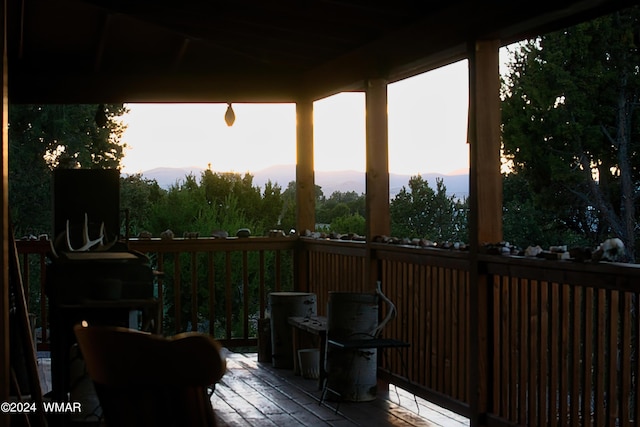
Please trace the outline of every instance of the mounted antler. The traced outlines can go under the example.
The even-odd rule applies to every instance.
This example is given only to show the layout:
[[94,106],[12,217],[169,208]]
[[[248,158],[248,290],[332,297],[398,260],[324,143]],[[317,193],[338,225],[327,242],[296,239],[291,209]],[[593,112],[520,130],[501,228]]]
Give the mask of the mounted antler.
[[[66,228],[63,236],[60,236],[61,239],[64,239],[65,243],[64,251],[75,252],[94,250],[92,251],[102,251],[107,250],[113,246],[117,241],[117,237],[115,237],[113,241],[105,243],[107,237],[104,222],[101,223],[98,237],[92,240],[89,234],[89,225],[88,216],[85,212],[84,226],[83,224],[82,233],[83,245],[78,248],[74,248],[71,241],[70,221],[66,220]],[[59,257],[56,250],[52,242],[52,252],[55,257]]]

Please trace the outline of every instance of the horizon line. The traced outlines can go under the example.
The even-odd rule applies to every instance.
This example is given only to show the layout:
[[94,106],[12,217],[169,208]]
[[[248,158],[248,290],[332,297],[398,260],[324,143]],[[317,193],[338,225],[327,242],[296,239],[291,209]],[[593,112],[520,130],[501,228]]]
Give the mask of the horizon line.
[[[208,169],[206,167],[190,165],[192,166],[158,166],[145,170],[134,172],[120,171],[124,174],[131,175],[139,173],[142,174],[161,169],[174,170],[192,170],[204,171]],[[414,173],[392,172],[390,170],[389,174],[406,176],[425,175],[430,175],[430,174],[447,176],[468,175],[470,170],[467,168],[460,168],[447,173],[439,172],[424,172]],[[213,172],[224,173],[255,174],[274,168],[294,167],[295,169],[296,164],[278,164],[265,167],[255,171],[246,170],[242,172],[234,170],[225,170],[227,171],[211,169]],[[364,173],[366,172],[355,169],[327,170],[315,169],[314,172],[341,173],[349,172],[360,173]]]

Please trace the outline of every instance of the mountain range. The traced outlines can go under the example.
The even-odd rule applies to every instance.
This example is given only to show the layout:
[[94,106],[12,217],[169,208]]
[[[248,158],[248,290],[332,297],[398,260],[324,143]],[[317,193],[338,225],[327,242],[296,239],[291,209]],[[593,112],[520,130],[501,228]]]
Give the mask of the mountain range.
[[[328,197],[335,191],[344,192],[354,191],[359,194],[365,193],[365,173],[350,170],[342,171],[315,171],[316,184],[321,186],[324,195]],[[198,179],[205,169],[197,167],[160,167],[142,172],[143,178],[154,179],[163,188],[168,188],[173,185],[184,181],[187,175],[192,174]],[[255,172],[250,172],[254,177],[253,181],[254,185],[264,188],[264,186],[269,180],[285,189],[291,181],[295,181],[295,165],[277,165]],[[469,173],[448,175],[436,173],[422,173],[422,178],[427,180],[431,188],[436,188],[436,178],[442,178],[447,190],[447,195],[454,195],[458,198],[468,197]],[[391,173],[389,177],[390,191],[390,197],[394,197],[403,187],[407,187],[411,175]]]

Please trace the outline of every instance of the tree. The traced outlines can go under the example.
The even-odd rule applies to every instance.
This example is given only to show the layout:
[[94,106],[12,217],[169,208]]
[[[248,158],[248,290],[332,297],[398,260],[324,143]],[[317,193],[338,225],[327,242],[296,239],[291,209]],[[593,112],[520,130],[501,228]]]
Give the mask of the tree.
[[631,259],[635,259],[636,231],[636,206],[640,181],[639,147],[640,125],[637,108],[640,101],[640,56],[638,35],[640,31],[640,9],[636,7],[524,42],[513,51],[508,73],[503,86],[503,149],[512,166],[511,173],[520,175],[529,185],[534,195],[532,202],[536,209],[546,212],[568,230],[591,238],[593,244],[613,236],[622,238]]
[[337,233],[343,234],[354,233],[361,236],[365,235],[366,231],[366,221],[364,217],[358,213],[350,214],[348,213],[342,216],[335,217],[330,224],[330,230]]
[[262,197],[261,206],[262,204],[261,214],[263,226],[269,229],[282,229],[283,214],[282,214],[284,203],[281,187],[277,183],[275,184],[268,180],[265,186]]
[[126,235],[128,231],[129,235],[133,237],[137,236],[141,231],[146,230],[146,227],[150,220],[154,204],[158,202],[166,193],[158,184],[156,180],[144,179],[141,174],[134,174],[120,178],[120,205],[121,211],[126,211],[129,221],[129,230],[122,228],[121,235]]
[[[296,182],[291,180],[282,195],[283,204],[280,215],[279,228],[286,230],[297,230],[296,212]],[[305,230],[298,230],[301,232]]]
[[247,172],[243,177],[238,173],[227,173],[217,172],[207,169],[201,174],[201,183],[207,203],[212,206],[222,207],[227,197],[232,194],[237,198],[238,208],[247,218],[257,219],[261,216],[262,210],[261,195],[259,187],[253,187],[253,176]]
[[408,184],[409,188],[403,187],[390,203],[391,226],[392,234],[399,237],[426,238],[436,241],[466,241],[468,236],[467,225],[467,208],[466,200],[461,201],[452,196],[446,195],[446,186],[441,178],[436,178],[436,190],[432,189],[427,181],[419,175],[411,177]]
[[104,107],[105,119],[101,127],[96,122],[97,105],[10,105],[9,110],[9,202],[13,222],[17,233],[52,233],[51,208],[51,171],[58,167],[111,168],[119,168],[125,145],[120,142],[125,126],[118,118],[127,111],[122,104],[109,104]]
[[318,200],[318,204],[316,210],[317,222],[329,224],[333,222],[336,218],[348,215],[358,214],[363,217],[365,216],[365,194],[358,194],[354,191],[344,192],[334,191],[329,198],[322,198]]
[[560,219],[547,210],[538,209],[535,202],[536,198],[527,181],[519,174],[508,174],[503,177],[503,186],[505,197],[503,203],[503,230],[505,238],[512,244],[522,248],[538,245],[545,248],[554,245],[566,245],[579,247],[590,246],[588,237],[570,228]]

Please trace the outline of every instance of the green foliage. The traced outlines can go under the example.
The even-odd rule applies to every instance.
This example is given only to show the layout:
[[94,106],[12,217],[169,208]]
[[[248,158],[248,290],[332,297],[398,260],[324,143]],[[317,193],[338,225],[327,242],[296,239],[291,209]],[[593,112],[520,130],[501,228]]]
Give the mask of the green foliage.
[[[637,35],[640,31],[640,9],[636,7],[521,43],[513,52],[508,74],[503,85],[503,149],[512,166],[511,173],[519,175],[521,182],[526,182],[530,195],[526,201],[529,210],[538,211],[532,218],[539,222],[536,226],[544,231],[550,220],[556,233],[570,240],[576,236],[594,246],[613,234],[623,239],[629,255],[633,256],[636,237],[636,189],[640,183],[640,122],[637,108],[640,97],[640,52]],[[505,201],[515,202],[516,198],[507,192],[515,190],[513,186],[505,189]],[[505,230],[515,231],[505,225]],[[538,239],[547,240],[543,234]],[[508,210],[516,207],[505,205]]]
[[[129,236],[136,236],[145,229],[146,224],[151,220],[151,216],[154,204],[158,202],[166,194],[165,190],[161,189],[156,181],[143,178],[141,174],[134,174],[120,178],[120,203],[121,211],[126,212],[129,218]],[[123,224],[121,235],[127,235],[125,228],[126,224]]]
[[293,230],[297,229],[296,222],[296,181],[290,181],[286,189],[282,194],[282,207],[278,219],[277,228],[285,230]]
[[357,214],[364,217],[365,213],[365,194],[357,194],[355,191],[345,192],[334,191],[329,198],[320,197],[317,204],[316,211],[316,222],[330,224],[337,218],[349,215]]
[[572,230],[558,218],[549,212],[536,208],[535,196],[528,184],[520,175],[514,174],[505,175],[503,185],[505,198],[503,202],[503,232],[506,239],[512,244],[522,248],[538,245],[544,248],[554,245],[588,246],[589,242],[585,237],[576,231]]
[[330,225],[330,230],[337,233],[343,234],[354,233],[361,236],[366,234],[366,227],[365,218],[358,213],[350,214],[352,213],[346,213],[345,215],[334,218]]
[[27,234],[52,233],[51,172],[56,167],[107,168],[118,168],[123,154],[124,145],[120,140],[125,127],[119,119],[126,111],[122,104],[110,104],[105,106],[107,121],[104,127],[96,125],[95,118],[98,105],[9,105],[9,204],[13,221],[17,234]]
[[468,237],[467,224],[467,202],[458,200],[453,196],[447,196],[446,187],[442,179],[436,179],[436,190],[430,187],[428,182],[419,175],[411,177],[408,184],[409,188],[403,186],[399,193],[393,198],[390,205],[391,225],[391,234],[398,237],[425,238],[438,242],[447,241],[467,241]]
[[[205,170],[199,180],[193,175],[189,175],[166,190],[159,189],[155,181],[142,180],[138,177],[132,177],[128,187],[137,190],[138,194],[128,194],[122,191],[123,202],[128,206],[135,206],[139,198],[148,193],[152,198],[148,204],[141,204],[141,212],[132,217],[132,224],[138,232],[144,229],[156,236],[168,229],[172,230],[175,236],[181,236],[187,232],[197,232],[202,236],[210,236],[213,231],[223,230],[234,236],[239,228],[249,228],[253,235],[266,235],[269,229],[278,228],[289,230],[283,226],[295,227],[295,204],[295,193],[290,201],[291,193],[282,193],[279,185],[268,182],[265,186],[264,193],[261,193],[260,188],[253,185],[253,176],[249,174],[221,173]],[[289,221],[290,225],[283,222]]]

